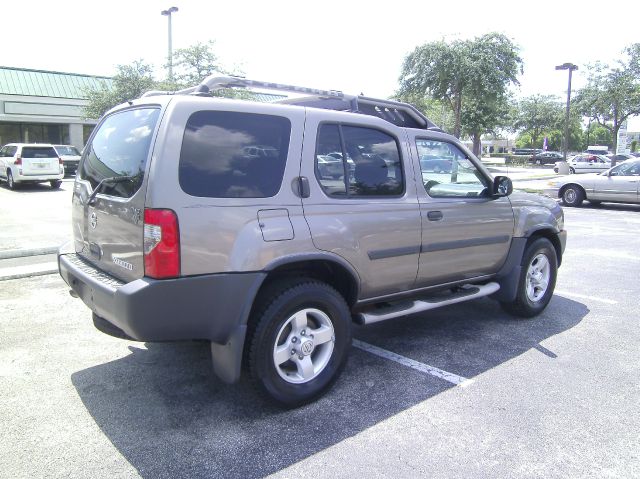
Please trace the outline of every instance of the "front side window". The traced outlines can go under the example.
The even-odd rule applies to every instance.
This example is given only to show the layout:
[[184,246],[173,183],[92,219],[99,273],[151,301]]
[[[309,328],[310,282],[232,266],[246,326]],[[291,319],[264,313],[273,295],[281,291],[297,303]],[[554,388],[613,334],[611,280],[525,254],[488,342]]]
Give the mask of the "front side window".
[[612,168],[610,172],[610,176],[636,176],[640,175],[640,162],[631,162],[627,163],[623,163]]
[[143,108],[122,111],[107,117],[101,125],[91,141],[86,147],[86,155],[80,167],[80,178],[88,181],[94,189],[105,179],[114,179],[115,181],[105,181],[100,191],[106,195],[128,198],[137,192],[142,183],[153,134],[159,115],[159,108]]
[[432,197],[481,197],[487,194],[489,184],[487,179],[461,150],[454,144],[442,141],[422,139],[416,139],[416,145],[421,169],[423,184],[427,193]]
[[270,115],[222,111],[202,111],[192,114],[187,123],[184,133],[179,165],[179,181],[182,188],[187,194],[194,196],[224,198],[262,198],[275,196],[281,188],[288,153],[291,130],[291,123],[287,118]]
[[404,192],[404,186],[399,147],[394,137],[382,131],[370,128],[332,124],[322,124],[319,129],[315,163],[316,175],[323,190],[330,197],[356,197],[399,196]]

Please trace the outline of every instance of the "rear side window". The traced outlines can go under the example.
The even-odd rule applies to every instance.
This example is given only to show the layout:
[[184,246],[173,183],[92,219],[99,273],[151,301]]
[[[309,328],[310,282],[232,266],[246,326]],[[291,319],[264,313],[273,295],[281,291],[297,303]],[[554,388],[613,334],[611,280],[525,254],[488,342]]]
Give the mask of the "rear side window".
[[21,156],[24,158],[55,158],[58,156],[53,148],[54,147],[23,147],[22,149]]
[[86,154],[80,169],[80,178],[89,181],[94,190],[102,180],[109,179],[125,178],[125,181],[104,182],[100,191],[108,195],[126,198],[133,196],[140,187],[144,178],[145,167],[149,153],[152,136],[159,116],[159,108],[143,108],[118,112],[106,118],[86,148]]
[[316,176],[323,190],[328,196],[349,198],[356,197],[367,197],[398,196],[404,193],[404,186],[399,147],[395,138],[384,132],[371,128],[332,124],[322,124],[319,129],[315,164]]
[[185,128],[179,165],[179,181],[183,190],[192,196],[226,198],[259,198],[275,196],[281,187],[287,158],[291,128],[291,122],[286,118],[277,116],[247,113],[218,111],[200,111],[191,115]]

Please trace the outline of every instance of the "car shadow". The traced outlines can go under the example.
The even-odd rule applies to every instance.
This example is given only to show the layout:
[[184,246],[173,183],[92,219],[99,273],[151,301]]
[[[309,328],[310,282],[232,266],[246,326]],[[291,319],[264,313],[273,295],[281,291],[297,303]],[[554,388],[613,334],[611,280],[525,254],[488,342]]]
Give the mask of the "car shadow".
[[[361,432],[394,415],[453,387],[451,383],[353,348],[345,371],[329,393],[315,402],[295,410],[284,410],[260,398],[245,379],[234,385],[225,385],[211,374],[208,344],[195,342],[132,344],[126,357],[73,373],[71,380],[81,399],[97,425],[128,462],[145,478],[168,477],[261,477],[280,470]],[[589,311],[582,303],[556,296],[545,312],[534,320],[517,320],[503,313],[496,303],[486,299],[363,327],[356,327],[354,336],[360,340],[462,376],[472,378],[534,348],[552,360],[558,355],[539,344],[544,340],[573,328]]]
[[640,205],[636,204],[618,203],[605,203],[607,202],[593,204],[586,200],[581,206],[581,208],[586,209],[602,210],[623,211],[636,212],[640,212]]
[[5,181],[1,185],[2,188],[7,190],[22,194],[34,193],[51,192],[58,192],[66,189],[65,184],[71,183],[72,188],[74,179],[66,178],[62,180],[62,185],[56,189],[52,188],[48,182],[38,183],[23,184],[17,185],[16,189],[10,190]]

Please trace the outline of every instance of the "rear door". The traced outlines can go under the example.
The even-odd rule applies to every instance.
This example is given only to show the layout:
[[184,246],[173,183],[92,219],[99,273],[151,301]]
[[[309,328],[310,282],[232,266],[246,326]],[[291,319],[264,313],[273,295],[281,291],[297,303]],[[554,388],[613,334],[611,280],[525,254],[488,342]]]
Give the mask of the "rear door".
[[[301,169],[301,175],[309,179],[310,196],[303,199],[304,214],[310,229],[314,245],[319,249],[339,255],[354,266],[360,276],[361,298],[366,299],[413,288],[416,277],[420,243],[420,219],[411,164],[406,146],[406,138],[402,130],[378,118],[359,115],[357,121],[350,115],[337,112],[322,112],[308,109]],[[327,156],[341,159],[341,169],[327,169],[325,161]]]
[[[118,111],[105,118],[96,129],[85,149],[74,188],[73,205],[73,228],[76,250],[79,254],[102,270],[124,281],[128,281],[142,277],[144,273],[143,242],[143,230],[147,164],[151,155],[151,147],[160,114],[160,107],[145,106]],[[92,192],[95,197],[91,199]]]
[[22,159],[22,175],[27,176],[56,175],[60,174],[60,163],[58,155],[52,146],[23,146],[20,155]]

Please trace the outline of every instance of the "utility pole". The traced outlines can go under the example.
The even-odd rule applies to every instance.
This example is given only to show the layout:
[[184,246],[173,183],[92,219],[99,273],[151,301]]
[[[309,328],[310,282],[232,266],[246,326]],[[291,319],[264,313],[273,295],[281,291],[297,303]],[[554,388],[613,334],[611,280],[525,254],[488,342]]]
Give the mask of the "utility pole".
[[178,7],[173,6],[168,9],[161,11],[161,15],[168,17],[168,78],[171,83],[173,80],[173,76],[172,53],[172,13],[178,12]]
[[572,77],[572,73],[574,70],[578,70],[578,66],[574,64],[570,63],[565,63],[554,68],[557,70],[569,70],[568,79],[567,99],[566,108],[565,126],[564,143],[563,154],[565,163],[567,161],[567,157],[569,142],[569,129],[570,107],[571,85]]

